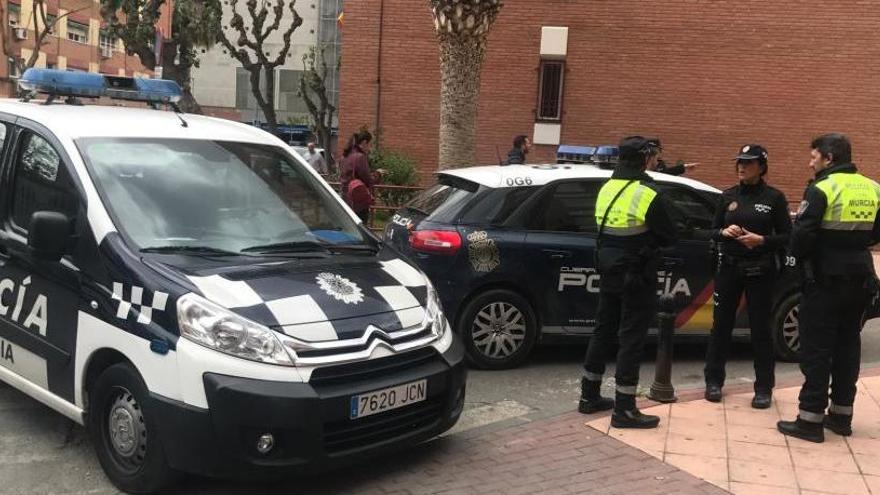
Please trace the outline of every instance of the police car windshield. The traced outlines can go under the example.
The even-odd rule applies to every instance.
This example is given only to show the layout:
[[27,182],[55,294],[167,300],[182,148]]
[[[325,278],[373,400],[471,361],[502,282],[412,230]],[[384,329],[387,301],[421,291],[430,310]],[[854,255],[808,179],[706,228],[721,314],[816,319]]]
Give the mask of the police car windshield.
[[336,199],[310,172],[281,149],[268,145],[200,140],[132,138],[88,138],[76,142],[119,230],[140,249],[167,246],[196,246],[238,253],[254,246],[297,244],[304,246],[357,245],[367,242],[361,231]]

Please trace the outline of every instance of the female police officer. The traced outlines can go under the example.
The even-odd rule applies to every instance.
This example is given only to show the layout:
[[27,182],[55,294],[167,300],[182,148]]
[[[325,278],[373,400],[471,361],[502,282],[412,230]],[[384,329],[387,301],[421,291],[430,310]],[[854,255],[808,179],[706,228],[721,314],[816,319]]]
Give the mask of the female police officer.
[[714,322],[705,364],[706,400],[719,403],[725,378],[725,368],[733,326],[741,297],[745,291],[750,326],[756,378],[754,386],[755,393],[752,408],[770,408],[774,383],[774,358],[771,337],[770,322],[774,284],[780,265],[778,253],[787,243],[791,227],[787,202],[783,193],[765,183],[763,177],[767,172],[767,152],[762,146],[754,144],[742,147],[735,159],[740,184],[724,191],[715,219],[713,237],[719,247],[716,268]]

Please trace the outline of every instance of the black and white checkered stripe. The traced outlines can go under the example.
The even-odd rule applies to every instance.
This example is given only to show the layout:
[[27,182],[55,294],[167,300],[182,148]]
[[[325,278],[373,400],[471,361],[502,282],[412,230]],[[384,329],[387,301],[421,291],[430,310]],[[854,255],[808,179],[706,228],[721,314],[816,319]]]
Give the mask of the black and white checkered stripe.
[[286,334],[311,342],[352,339],[362,336],[369,324],[388,332],[415,326],[423,321],[427,294],[426,281],[421,273],[403,260],[380,261],[380,267],[346,269],[335,273],[355,284],[363,292],[363,301],[353,304],[337,299],[320,288],[314,272],[301,274],[278,273],[243,281],[217,275],[188,277],[205,297],[245,317],[272,327],[281,328]]

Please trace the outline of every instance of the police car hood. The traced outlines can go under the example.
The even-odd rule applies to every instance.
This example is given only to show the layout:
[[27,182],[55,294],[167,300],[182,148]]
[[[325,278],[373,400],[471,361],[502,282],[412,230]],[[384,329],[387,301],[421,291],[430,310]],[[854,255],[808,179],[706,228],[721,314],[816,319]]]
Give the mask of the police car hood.
[[427,293],[426,279],[422,273],[404,260],[387,256],[383,258],[351,256],[344,261],[337,257],[303,263],[293,261],[204,269],[176,269],[194,286],[194,290],[206,298],[242,316],[294,337],[309,341],[359,338],[370,324],[388,332],[419,325],[424,321]]

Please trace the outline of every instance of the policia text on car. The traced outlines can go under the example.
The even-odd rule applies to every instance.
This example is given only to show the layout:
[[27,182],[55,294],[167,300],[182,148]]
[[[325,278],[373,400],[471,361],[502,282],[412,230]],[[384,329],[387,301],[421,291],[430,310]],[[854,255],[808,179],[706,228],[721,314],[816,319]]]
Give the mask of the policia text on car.
[[[871,295],[876,292],[876,277],[868,247],[880,240],[880,223],[878,217],[880,190],[878,183],[859,174],[851,161],[851,146],[847,138],[840,134],[828,134],[812,140],[810,165],[816,172],[815,179],[806,190],[792,234],[791,250],[803,272],[804,284],[800,307],[801,369],[806,379],[799,395],[799,414],[795,421],[780,421],[777,426],[782,433],[815,442],[824,442],[823,426],[840,435],[852,435],[851,423],[860,361],[860,334],[864,314]],[[831,382],[830,404],[829,408],[829,378]]]
[[[659,425],[659,417],[641,414],[636,407],[635,399],[639,376],[639,361],[648,329],[655,317],[657,272],[660,262],[659,248],[675,244],[676,232],[664,195],[654,186],[654,180],[644,172],[655,165],[659,150],[655,143],[638,135],[621,140],[619,150],[620,162],[610,179],[599,191],[595,211],[598,227],[596,266],[601,277],[596,329],[586,354],[579,412],[588,413],[614,408],[611,425],[620,428],[650,428]],[[615,338],[619,339],[616,374],[616,392],[614,401],[600,396],[600,387],[605,368],[605,352]]]
[[782,265],[780,252],[787,243],[791,227],[787,201],[783,193],[763,182],[768,169],[768,152],[760,144],[744,145],[735,158],[739,184],[724,191],[713,225],[713,237],[717,252],[715,263],[714,322],[707,353],[705,369],[706,399],[712,402],[720,402],[725,378],[725,366],[736,316],[742,297],[745,292],[754,359],[755,377],[753,407],[762,409],[771,407],[772,389],[774,385],[774,353],[771,337],[771,314],[776,281]]

